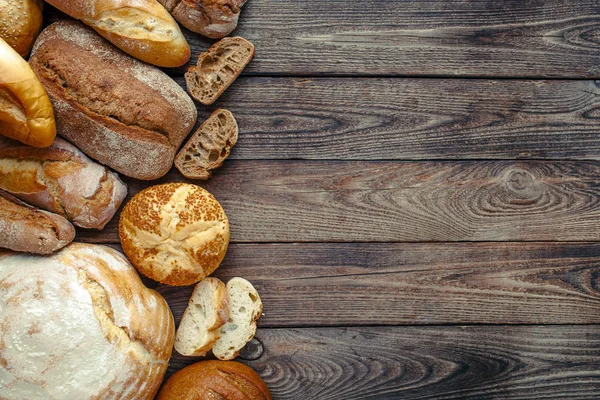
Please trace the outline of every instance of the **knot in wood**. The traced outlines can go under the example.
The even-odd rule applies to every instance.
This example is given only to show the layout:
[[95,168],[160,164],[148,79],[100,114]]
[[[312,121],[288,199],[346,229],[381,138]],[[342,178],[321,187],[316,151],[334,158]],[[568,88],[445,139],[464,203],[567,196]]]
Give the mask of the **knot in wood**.
[[262,342],[256,338],[254,338],[240,351],[240,358],[250,361],[259,359],[264,353],[264,348]]
[[530,172],[520,168],[508,170],[505,176],[505,186],[510,194],[518,199],[534,199],[538,197],[539,193],[539,189],[534,176]]

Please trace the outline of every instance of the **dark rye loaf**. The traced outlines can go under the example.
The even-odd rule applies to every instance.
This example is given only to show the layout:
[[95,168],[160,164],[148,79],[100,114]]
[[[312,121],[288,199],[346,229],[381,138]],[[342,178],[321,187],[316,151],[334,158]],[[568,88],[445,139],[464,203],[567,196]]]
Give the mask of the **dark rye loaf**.
[[150,180],[159,178],[167,173],[171,167],[177,150],[194,125],[196,118],[196,109],[194,103],[181,87],[159,69],[139,61],[127,55],[103,39],[91,29],[78,22],[70,21],[61,21],[51,25],[41,33],[34,45],[30,63],[49,95],[54,107],[58,135],[66,138],[91,157],[123,174],[137,179]]

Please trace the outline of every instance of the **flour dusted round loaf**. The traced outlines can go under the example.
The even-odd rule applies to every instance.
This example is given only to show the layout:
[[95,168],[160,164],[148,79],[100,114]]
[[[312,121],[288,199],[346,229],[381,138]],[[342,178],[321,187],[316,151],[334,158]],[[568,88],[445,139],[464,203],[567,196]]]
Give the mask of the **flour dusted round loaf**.
[[167,367],[174,340],[174,324],[172,315],[165,300],[157,293],[146,288],[135,271],[121,253],[104,246],[74,243],[49,257],[3,252],[0,257],[0,399],[152,399],[159,387]]
[[216,399],[239,400],[271,400],[271,395],[267,386],[257,373],[249,367],[241,363],[230,361],[203,361],[191,365],[175,373],[165,384],[157,396],[157,400],[207,400]]
[[175,286],[184,286],[196,283],[208,276],[219,266],[225,255],[230,238],[229,225],[225,212],[213,195],[199,186],[183,183],[169,183],[150,187],[135,195],[122,211],[119,224],[119,234],[123,250],[134,266],[144,275],[159,282]]

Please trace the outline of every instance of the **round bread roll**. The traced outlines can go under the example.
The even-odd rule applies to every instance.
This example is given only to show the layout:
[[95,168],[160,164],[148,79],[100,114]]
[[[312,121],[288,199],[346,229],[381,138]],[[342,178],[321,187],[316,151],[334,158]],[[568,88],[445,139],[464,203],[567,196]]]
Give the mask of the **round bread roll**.
[[0,38],[2,38],[22,56],[25,57],[30,51],[34,41],[40,31],[42,23],[42,18],[43,0],[4,0],[0,2]]
[[49,147],[53,142],[56,135],[56,128],[52,105],[45,90],[29,65],[13,48],[0,38],[0,134],[35,147]]
[[146,288],[135,271],[121,253],[104,246],[74,243],[49,257],[4,252],[0,256],[0,399],[152,399],[159,387],[166,371],[174,340],[174,320],[166,302],[159,294]]
[[256,372],[246,365],[232,361],[203,361],[191,365],[177,372],[165,383],[158,395],[156,400],[203,400],[216,399],[239,400],[272,400],[268,387]]
[[123,250],[138,271],[148,277],[165,284],[176,286],[185,286],[195,284],[209,275],[217,269],[224,257],[228,246],[230,235],[228,220],[223,209],[213,195],[199,186],[183,183],[168,183],[147,188],[134,196],[124,208],[121,214],[119,224],[119,234]]

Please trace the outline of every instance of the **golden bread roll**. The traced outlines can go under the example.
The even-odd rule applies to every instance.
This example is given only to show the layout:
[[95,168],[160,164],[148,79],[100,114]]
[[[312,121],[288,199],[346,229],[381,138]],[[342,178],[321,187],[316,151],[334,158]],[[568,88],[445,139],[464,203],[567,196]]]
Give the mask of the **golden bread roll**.
[[56,129],[53,110],[50,100],[45,90],[29,65],[17,52],[0,38],[0,134],[35,147],[47,147],[52,144],[56,136]]
[[228,246],[230,235],[228,220],[223,209],[213,195],[199,186],[183,183],[169,183],[150,187],[136,194],[126,205],[121,214],[119,224],[119,235],[124,252],[139,272],[152,279],[172,286],[186,286],[199,282],[217,269],[224,257]]
[[47,2],[72,17],[80,20],[94,29],[101,35],[123,51],[145,62],[163,67],[177,67],[186,63],[190,57],[190,48],[178,25],[166,9],[155,0],[47,0]]
[[246,365],[232,361],[203,361],[191,365],[177,372],[165,383],[158,395],[156,400],[205,400],[216,399],[239,400],[272,400],[268,387],[256,372]]
[[35,39],[40,31],[42,23],[42,18],[43,0],[4,0],[0,2],[0,36],[23,57],[29,53]]

